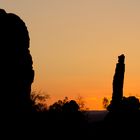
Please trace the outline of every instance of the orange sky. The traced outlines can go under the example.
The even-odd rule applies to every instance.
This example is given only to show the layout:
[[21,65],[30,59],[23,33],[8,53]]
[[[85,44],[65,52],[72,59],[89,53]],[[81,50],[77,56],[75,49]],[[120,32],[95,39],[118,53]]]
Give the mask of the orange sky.
[[124,96],[135,95],[140,96],[140,85],[139,87],[140,79],[140,28],[140,0],[64,0],[26,0],[22,1],[16,0],[12,1],[6,0],[1,0],[1,8],[4,8],[8,12],[13,12],[20,16],[25,22],[28,28],[30,35],[30,48],[34,63],[35,75],[35,79],[32,88],[35,90],[41,90],[47,94],[48,94],[52,97],[48,101],[49,104],[59,99],[62,99],[66,96],[74,99],[80,95],[85,99],[87,106],[91,109],[102,109],[102,101],[103,97],[107,97],[111,98],[112,90],[112,80],[114,73],[117,60],[117,56],[123,53],[126,55],[126,68],[124,86]]

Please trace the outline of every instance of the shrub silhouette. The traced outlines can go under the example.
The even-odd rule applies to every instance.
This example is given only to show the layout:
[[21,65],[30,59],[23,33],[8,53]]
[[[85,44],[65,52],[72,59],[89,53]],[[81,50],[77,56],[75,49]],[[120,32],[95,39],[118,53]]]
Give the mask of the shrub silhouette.
[[106,97],[104,97],[102,102],[104,110],[105,108],[106,110],[109,105],[109,101],[110,102],[108,98]]
[[78,103],[74,100],[68,100],[68,98],[63,99],[65,100],[59,100],[50,106],[49,111],[48,109],[49,121],[49,125],[50,123],[52,128],[52,126],[56,129],[55,133],[62,134],[63,137],[63,133],[64,134],[69,136],[69,138],[72,137],[72,138],[77,136],[79,138],[85,135],[86,125],[86,117],[80,109]]
[[40,91],[39,92],[33,91],[32,91],[31,95],[32,109],[33,112],[46,112],[48,109],[47,103],[47,99],[48,99],[51,97],[47,94],[45,94]]
[[51,105],[50,104],[49,111],[52,112],[62,112],[69,113],[78,112],[80,108],[78,104],[75,100],[69,100],[68,97],[65,97],[64,100],[59,100]]
[[62,108],[62,109],[64,112],[71,113],[78,112],[79,109],[79,105],[75,102],[77,101],[71,100],[70,101],[65,103]]
[[0,9],[0,43],[1,49],[0,53],[1,67],[0,71],[1,83],[1,97],[0,95],[1,101],[1,111],[16,112],[27,112],[31,110],[31,103],[30,99],[31,85],[33,81],[34,77],[34,71],[32,65],[33,64],[29,49],[29,34],[26,26],[22,19],[18,16],[12,13],[7,13],[2,9]]
[[122,102],[122,109],[123,111],[127,111],[131,112],[138,111],[140,106],[139,99],[134,96],[128,96],[130,97],[125,98],[127,97],[123,97]]

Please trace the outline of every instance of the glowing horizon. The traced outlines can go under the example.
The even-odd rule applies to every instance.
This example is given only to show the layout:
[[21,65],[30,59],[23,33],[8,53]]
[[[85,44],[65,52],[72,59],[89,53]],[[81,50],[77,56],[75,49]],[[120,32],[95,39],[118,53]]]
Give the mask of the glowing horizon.
[[140,11],[140,1],[136,0],[116,0],[118,1],[110,0],[105,1],[103,0],[73,0],[69,1],[63,0],[52,0],[54,1],[46,0],[39,1],[27,0],[22,1],[14,0],[16,1],[1,0],[1,8],[5,9],[8,12],[15,13],[23,19],[28,28],[30,36],[30,49],[33,60],[33,64],[35,72],[35,79],[32,88],[37,91],[41,90],[51,96],[51,99],[47,101],[50,104],[60,99],[64,99],[65,96],[74,99],[79,95],[83,97],[90,109],[102,109],[102,99],[105,97],[111,98],[112,94],[112,82],[118,55],[123,53],[126,57],[125,61],[126,67],[124,83],[124,96],[134,95],[140,96],[140,62],[138,61],[140,57],[139,53],[140,49],[140,17],[139,19]]

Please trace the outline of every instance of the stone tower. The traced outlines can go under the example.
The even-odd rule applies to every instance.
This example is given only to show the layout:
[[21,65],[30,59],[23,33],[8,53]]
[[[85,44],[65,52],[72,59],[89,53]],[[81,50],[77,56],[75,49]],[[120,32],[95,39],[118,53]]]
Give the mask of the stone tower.
[[118,63],[116,65],[115,73],[113,79],[113,89],[112,100],[112,104],[114,108],[115,106],[115,108],[119,106],[121,102],[123,95],[123,87],[124,79],[125,67],[125,63],[124,65],[125,57],[123,53],[122,55],[118,56]]

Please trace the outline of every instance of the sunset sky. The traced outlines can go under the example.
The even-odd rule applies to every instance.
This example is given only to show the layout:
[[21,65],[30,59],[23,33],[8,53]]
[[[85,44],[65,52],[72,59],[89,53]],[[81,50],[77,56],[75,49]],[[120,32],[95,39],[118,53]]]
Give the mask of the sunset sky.
[[126,57],[126,62],[125,60],[126,67],[124,85],[124,96],[128,96],[133,95],[139,97],[140,95],[140,21],[140,0],[21,0],[15,0],[11,1],[7,0],[0,0],[0,8],[4,9],[8,12],[15,13],[23,19],[28,29],[30,37],[30,51],[33,58],[33,65],[35,72],[35,78],[31,89],[38,91],[40,90],[46,94],[49,94],[51,98],[48,101],[48,105],[59,99],[64,99],[65,95],[71,99],[75,99],[79,96],[82,96],[88,108],[97,110],[102,109],[102,101],[103,97],[111,98],[112,94],[112,82],[118,55],[124,53]]

